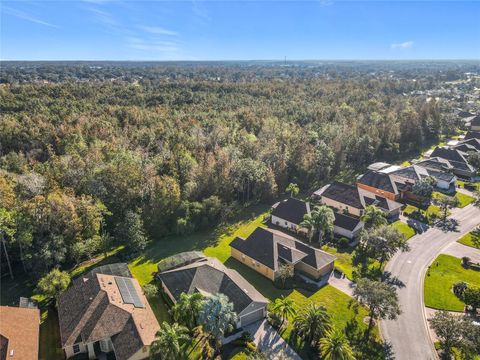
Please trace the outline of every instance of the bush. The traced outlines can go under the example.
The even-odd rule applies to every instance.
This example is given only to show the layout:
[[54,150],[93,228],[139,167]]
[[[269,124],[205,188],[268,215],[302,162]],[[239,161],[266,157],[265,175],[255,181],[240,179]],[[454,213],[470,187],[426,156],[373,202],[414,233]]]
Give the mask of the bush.
[[253,342],[254,340],[254,338],[252,334],[247,331],[243,331],[241,335],[241,339],[246,342]]
[[462,262],[462,266],[467,267],[468,267],[470,262],[470,258],[466,256],[465,256],[461,258]]
[[463,281],[458,281],[460,282],[456,282],[453,286],[453,291],[456,296],[460,298],[462,297],[463,293],[468,286],[468,284],[467,283]]
[[349,239],[345,237],[342,237],[338,240],[338,244],[339,248],[347,248],[349,245],[350,244],[350,240]]
[[158,288],[156,285],[152,284],[145,284],[143,287],[143,289],[144,293],[147,298],[152,298],[158,295]]

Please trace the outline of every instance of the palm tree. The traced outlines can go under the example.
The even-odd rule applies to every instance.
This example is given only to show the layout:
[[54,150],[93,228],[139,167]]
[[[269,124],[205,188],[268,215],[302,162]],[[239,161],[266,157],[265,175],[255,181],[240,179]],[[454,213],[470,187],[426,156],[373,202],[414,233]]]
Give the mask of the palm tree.
[[287,187],[285,191],[290,193],[290,197],[296,196],[299,192],[299,190],[300,190],[298,185],[294,183],[290,183]]
[[186,357],[182,351],[182,346],[190,340],[189,332],[187,328],[176,323],[171,325],[164,321],[160,329],[156,334],[156,340],[151,344],[150,351],[150,359],[155,360],[169,360],[186,359]]
[[298,335],[311,346],[315,346],[319,339],[323,337],[327,332],[331,330],[331,319],[325,307],[321,305],[311,304],[303,310],[295,319],[294,327]]
[[320,339],[319,348],[321,354],[324,360],[354,360],[355,358],[353,354],[353,351],[344,335],[341,331],[331,330],[326,333],[326,337]]
[[378,227],[387,223],[387,220],[384,212],[380,209],[374,205],[369,205],[371,206],[367,206],[363,215],[361,218],[367,228],[374,228]]
[[296,310],[294,305],[294,301],[292,299],[282,296],[281,298],[277,298],[274,303],[273,308],[273,312],[278,315],[282,318],[282,323],[281,325],[282,327],[285,321],[288,317],[294,317],[296,314]]
[[176,304],[172,308],[172,313],[174,320],[180,324],[185,325],[187,328],[192,329],[197,325],[197,318],[202,304],[203,298],[202,294],[198,293],[188,294],[182,293],[179,299]]
[[332,233],[333,232],[335,217],[333,210],[327,206],[323,205],[319,206],[316,206],[311,213],[304,216],[304,221],[299,225],[309,229],[309,237],[311,241],[311,235],[315,229],[319,232],[319,244],[321,244],[323,238],[326,232]]

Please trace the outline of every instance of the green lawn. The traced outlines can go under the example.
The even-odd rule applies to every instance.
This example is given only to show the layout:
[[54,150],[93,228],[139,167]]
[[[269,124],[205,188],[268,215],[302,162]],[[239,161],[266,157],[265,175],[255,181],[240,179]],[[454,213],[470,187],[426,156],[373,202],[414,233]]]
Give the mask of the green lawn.
[[[426,210],[427,214],[429,217],[433,215],[438,216],[440,216],[440,208],[437,206],[432,204],[431,206],[430,204]],[[403,211],[404,215],[407,216],[416,211],[419,211],[420,209],[414,205],[408,204]],[[422,209],[422,213],[425,213],[425,210]]]
[[[288,295],[295,303],[297,311],[300,311],[310,303],[323,305],[327,308],[328,312],[332,319],[335,328],[343,330],[346,328],[352,329],[356,329],[355,333],[358,334],[365,330],[366,326],[363,320],[367,314],[367,310],[359,306],[357,314],[349,305],[352,300],[350,297],[329,285],[327,285],[311,295],[295,290]],[[294,325],[291,318],[287,325],[281,332],[281,336],[293,346],[293,347],[303,359],[316,358],[315,351],[308,347],[304,347],[295,336],[290,336]],[[374,328],[374,333],[378,336],[378,328]]]
[[[459,208],[462,208],[468,205],[474,201],[476,199],[471,196],[458,192],[456,192],[454,196],[458,199],[459,203]],[[434,199],[442,195],[444,195],[443,194],[439,192],[435,192],[434,191],[433,196]]]
[[459,180],[457,180],[457,186],[460,187],[465,188],[465,184],[469,185],[473,185],[478,191],[480,188],[480,182],[476,182],[470,183],[472,182],[466,182]]
[[470,284],[480,284],[480,272],[478,271],[463,268],[461,264],[461,259],[452,256],[441,254],[432,263],[425,277],[424,294],[425,306],[432,308],[453,311],[463,311],[464,307],[464,303],[457,297],[453,294],[452,289],[453,284],[459,281],[464,281]]
[[456,241],[464,245],[476,248],[480,248],[480,236],[476,236],[471,232],[466,234],[463,237]]
[[399,220],[398,220],[394,222],[389,226],[396,228],[402,233],[405,235],[406,239],[408,239],[415,235],[415,230],[407,224]]
[[40,333],[39,346],[40,344],[39,355],[39,360],[60,360],[65,358],[63,350],[60,343],[60,337],[58,320],[58,316],[55,310],[49,309],[43,311],[41,316]]
[[353,250],[350,248],[344,250],[340,250],[332,246],[324,245],[321,249],[337,257],[335,261],[335,268],[345,274],[348,279],[352,280],[353,276],[352,275],[353,268],[352,261],[352,254]]

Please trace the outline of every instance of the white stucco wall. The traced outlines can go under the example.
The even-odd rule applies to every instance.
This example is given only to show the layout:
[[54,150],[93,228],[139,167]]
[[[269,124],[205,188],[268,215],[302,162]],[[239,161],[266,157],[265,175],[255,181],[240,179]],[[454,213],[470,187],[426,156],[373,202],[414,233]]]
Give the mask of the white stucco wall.
[[293,230],[296,230],[297,228],[297,224],[295,224],[280,218],[276,216],[272,215],[271,218],[271,220],[272,224],[285,228]]

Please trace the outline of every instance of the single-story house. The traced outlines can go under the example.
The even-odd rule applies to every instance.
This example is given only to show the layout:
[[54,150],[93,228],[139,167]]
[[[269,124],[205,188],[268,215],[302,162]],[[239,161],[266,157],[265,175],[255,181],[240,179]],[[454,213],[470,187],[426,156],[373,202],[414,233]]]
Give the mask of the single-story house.
[[320,279],[333,271],[335,257],[319,249],[313,247],[288,235],[276,230],[259,227],[254,230],[252,234],[245,239],[237,237],[230,243],[232,257],[259,273],[273,281],[278,277],[278,271],[282,264],[287,263],[293,265],[295,270],[305,274],[316,279]]
[[334,233],[340,236],[346,237],[350,239],[354,239],[364,227],[364,223],[357,217],[350,216],[336,212],[335,214],[334,229]]
[[[0,306],[0,360],[39,360],[39,339],[40,313],[37,308],[23,307]],[[6,288],[2,291],[8,291]]]
[[415,183],[428,177],[433,177],[436,182],[435,184],[437,188],[444,190],[448,190],[456,187],[455,186],[456,176],[449,172],[434,169],[421,166],[422,162],[417,162],[417,163],[407,167],[404,167],[398,170],[391,173],[390,175],[395,182],[403,184],[414,185]]
[[304,215],[311,213],[310,212],[310,203],[291,197],[289,198],[277,203],[272,206],[271,215],[271,220],[272,224],[294,231],[298,231],[300,228],[299,224],[303,221]]
[[480,115],[477,115],[471,119],[470,122],[470,130],[473,131],[480,131]]
[[267,310],[268,300],[262,295],[247,281],[236,271],[228,268],[215,258],[204,258],[182,267],[158,273],[157,276],[161,283],[164,291],[175,304],[183,293],[189,294],[198,292],[207,296],[221,293],[227,296],[238,316],[237,329],[262,319],[266,316]]
[[119,263],[98,267],[74,280],[71,286],[58,298],[58,313],[60,329],[61,345],[65,352],[67,358],[80,353],[88,353],[89,359],[94,359],[103,354],[113,353],[117,360],[130,360],[145,359],[149,357],[149,347],[155,339],[155,334],[161,328],[138,282],[132,277],[126,263]]
[[375,194],[361,188],[358,188],[359,195],[363,205],[365,209],[370,205],[374,205],[385,213],[388,220],[390,221],[394,221],[399,218],[401,210],[403,204],[398,202]]
[[430,156],[432,158],[436,157],[447,160],[452,167],[452,172],[456,175],[461,178],[473,178],[476,176],[476,172],[475,168],[468,163],[467,157],[467,153],[454,149],[443,147],[436,147],[433,151]]

